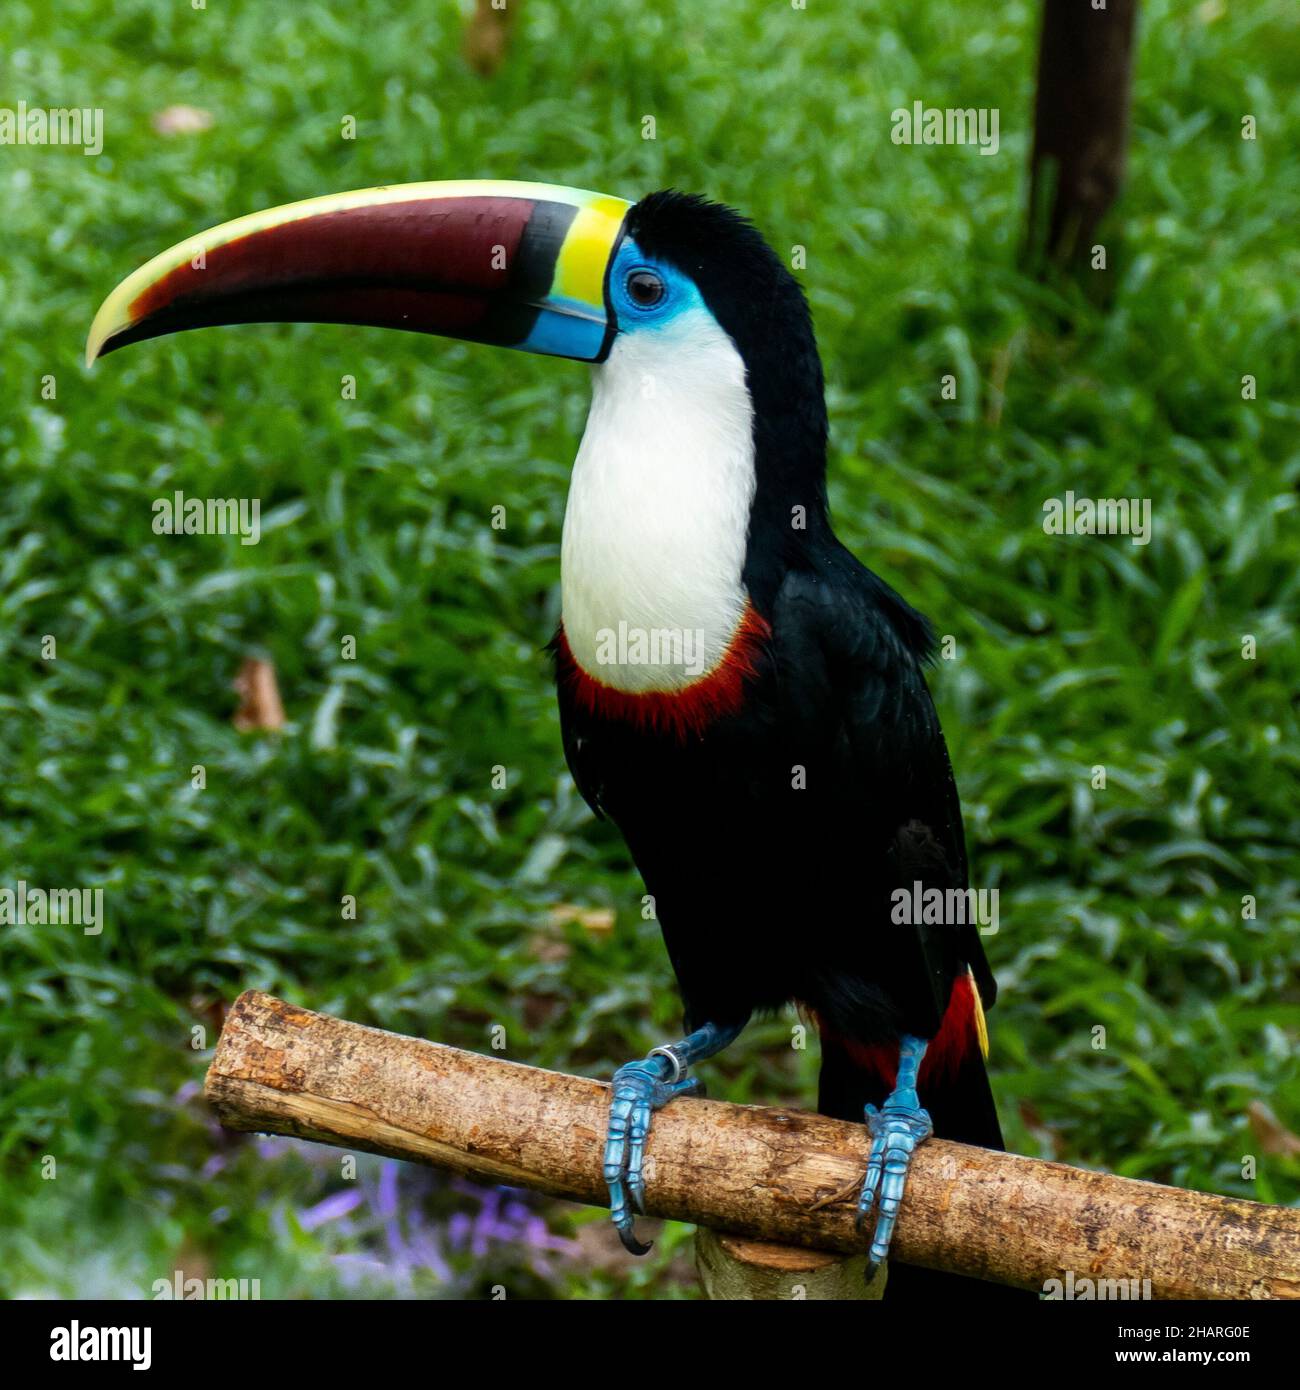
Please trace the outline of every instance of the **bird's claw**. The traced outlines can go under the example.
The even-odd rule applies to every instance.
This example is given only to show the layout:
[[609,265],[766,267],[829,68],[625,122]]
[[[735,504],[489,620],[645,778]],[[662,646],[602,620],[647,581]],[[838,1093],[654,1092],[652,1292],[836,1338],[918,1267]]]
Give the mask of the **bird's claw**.
[[872,1138],[867,1168],[858,1204],[856,1224],[861,1231],[868,1217],[878,1205],[875,1228],[869,1252],[869,1277],[873,1275],[887,1256],[903,1194],[912,1154],[917,1146],[933,1134],[933,1125],[929,1113],[922,1107],[899,1102],[892,1096],[879,1111],[873,1104],[866,1107],[866,1123]]
[[637,1239],[634,1229],[634,1215],[645,1211],[644,1154],[654,1112],[679,1095],[703,1093],[702,1083],[686,1076],[684,1064],[664,1050],[620,1067],[614,1075],[602,1174],[609,1188],[612,1219],[623,1245],[632,1255],[646,1255],[652,1246]]

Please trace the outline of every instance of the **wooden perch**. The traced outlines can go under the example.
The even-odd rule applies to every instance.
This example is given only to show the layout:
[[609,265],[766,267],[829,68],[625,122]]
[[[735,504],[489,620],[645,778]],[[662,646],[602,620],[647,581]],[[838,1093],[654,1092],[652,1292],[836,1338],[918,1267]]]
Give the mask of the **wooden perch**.
[[[251,990],[237,1000],[223,1029],[204,1090],[227,1128],[289,1135],[446,1168],[483,1181],[513,1185],[600,1206],[608,1201],[600,1170],[608,1100],[607,1085],[380,1031],[304,1010]],[[917,1150],[893,1246],[895,1259],[1037,1290],[1050,1279],[1149,1280],[1154,1298],[1300,1298],[1300,1211],[1182,1190],[935,1139]],[[767,1241],[846,1253],[864,1248],[854,1229],[854,1204],[868,1154],[865,1128],[809,1113],[690,1099],[657,1114],[645,1158],[649,1214]]]

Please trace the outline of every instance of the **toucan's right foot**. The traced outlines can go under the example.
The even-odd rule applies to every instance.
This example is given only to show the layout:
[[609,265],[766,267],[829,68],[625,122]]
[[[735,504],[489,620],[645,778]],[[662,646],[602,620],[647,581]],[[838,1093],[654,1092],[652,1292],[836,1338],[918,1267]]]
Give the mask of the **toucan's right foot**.
[[653,1049],[644,1059],[623,1065],[614,1075],[602,1174],[609,1188],[612,1218],[624,1247],[633,1255],[644,1255],[652,1247],[638,1240],[634,1231],[635,1214],[645,1212],[644,1154],[654,1112],[678,1096],[703,1094],[703,1083],[687,1075],[690,1064],[714,1056],[733,1041],[743,1029],[744,1023],[723,1025],[708,1022],[676,1043]]
[[612,1218],[624,1247],[634,1255],[645,1255],[652,1246],[637,1239],[634,1229],[634,1213],[644,1213],[643,1157],[654,1113],[678,1095],[703,1093],[702,1082],[686,1076],[686,1065],[671,1048],[657,1049],[644,1059],[626,1064],[615,1073],[602,1172],[609,1189]]

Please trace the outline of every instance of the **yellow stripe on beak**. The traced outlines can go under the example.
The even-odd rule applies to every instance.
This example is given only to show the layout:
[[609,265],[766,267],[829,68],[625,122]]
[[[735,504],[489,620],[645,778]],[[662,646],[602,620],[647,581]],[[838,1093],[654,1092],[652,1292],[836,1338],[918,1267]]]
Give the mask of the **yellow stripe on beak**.
[[569,230],[557,262],[552,294],[556,297],[603,308],[605,274],[617,237],[630,205],[624,200],[600,195],[586,206],[580,207]]

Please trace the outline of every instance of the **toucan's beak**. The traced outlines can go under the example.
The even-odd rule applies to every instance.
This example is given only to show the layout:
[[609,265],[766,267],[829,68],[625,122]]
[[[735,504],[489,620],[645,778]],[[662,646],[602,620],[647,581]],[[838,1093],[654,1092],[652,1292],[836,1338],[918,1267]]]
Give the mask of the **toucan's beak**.
[[143,339],[197,327],[254,322],[315,322],[392,327],[588,361],[602,361],[615,334],[605,295],[606,279],[630,204],[620,199],[565,187],[517,182],[467,181],[416,183],[316,198],[239,218],[177,245],[136,270],[109,295],[95,316],[87,342],[86,362]]

